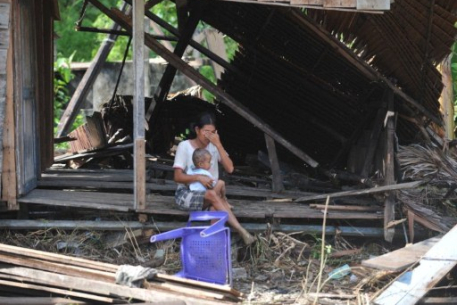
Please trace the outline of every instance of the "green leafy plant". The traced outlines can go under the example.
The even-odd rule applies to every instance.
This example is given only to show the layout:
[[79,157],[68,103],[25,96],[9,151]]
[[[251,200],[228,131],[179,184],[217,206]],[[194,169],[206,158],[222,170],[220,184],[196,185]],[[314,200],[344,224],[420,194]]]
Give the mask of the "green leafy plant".
[[[71,98],[71,96],[68,89],[68,85],[74,77],[74,75],[71,70],[71,63],[73,59],[76,52],[73,52],[68,58],[64,57],[60,54],[58,55],[57,59],[54,63],[54,133],[58,132],[57,131],[57,127],[61,117]],[[83,123],[83,117],[80,113],[76,118],[73,124],[73,128],[75,128]],[[56,148],[67,148],[67,143],[63,143],[56,146]]]

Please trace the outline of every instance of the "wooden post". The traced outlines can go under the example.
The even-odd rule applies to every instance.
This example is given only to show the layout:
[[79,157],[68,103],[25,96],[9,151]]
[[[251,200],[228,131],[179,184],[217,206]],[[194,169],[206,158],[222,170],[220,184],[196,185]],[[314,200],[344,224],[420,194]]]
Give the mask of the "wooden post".
[[144,34],[144,0],[133,0],[133,46],[134,86],[134,96],[133,100],[134,111],[133,115],[134,119],[134,202],[134,210],[141,210],[145,209],[146,203],[146,190],[145,186],[146,182],[145,153],[145,136],[144,113],[145,109],[144,100]]
[[10,210],[18,210],[19,206],[17,203],[17,183],[16,160],[15,149],[16,145],[15,138],[15,126],[14,122],[15,118],[14,111],[14,75],[13,60],[14,40],[11,40],[7,55],[6,100],[5,120],[3,124],[3,142],[2,149],[3,153],[2,184],[2,200],[7,202],[8,208]]
[[[376,149],[378,145],[380,135],[382,131],[385,117],[386,117],[387,110],[383,102],[380,109],[379,109],[372,128],[370,136],[367,150],[363,167],[361,174],[362,178],[367,178],[369,175],[372,168],[374,158]],[[385,99],[385,97],[382,98]]]
[[[62,116],[58,125],[56,137],[61,137],[66,135],[69,131],[79,111],[91,88],[102,68],[110,52],[113,47],[118,35],[114,34],[110,34],[102,43],[96,55],[92,61],[89,67],[86,71],[82,79],[79,83],[65,111]],[[113,23],[111,30],[117,31],[121,29],[119,25]],[[125,3],[124,5],[123,11],[125,8]]]
[[180,33],[183,33],[186,27],[187,27],[188,13],[188,1],[186,0],[175,0],[177,16],[178,20],[178,28]]
[[[197,25],[200,20],[201,12],[200,6],[197,6],[195,10],[191,12],[189,19],[182,31],[178,42],[175,48],[173,53],[177,56],[181,58],[185,51],[194,32]],[[155,103],[151,103],[146,113],[146,121],[150,120],[156,103],[160,103],[164,101],[168,93],[174,78],[176,74],[176,69],[173,65],[168,65],[162,77],[156,92],[154,95],[154,99]]]
[[453,91],[453,84],[451,72],[451,61],[452,53],[442,61],[441,66],[441,70],[442,76],[443,88],[440,99],[440,102],[444,119],[446,137],[449,139],[455,139],[454,130],[454,114]]
[[[204,47],[200,44],[192,39],[189,42],[190,45],[198,51],[206,56],[213,61],[217,63],[226,69],[233,71],[236,71],[236,68],[231,65],[225,60],[210,50]],[[162,27],[168,31],[175,36],[180,37],[180,34],[178,30],[151,12],[148,11],[145,13],[148,18]],[[129,0],[125,0],[128,2]]]
[[[9,69],[10,63],[10,58],[8,50],[9,46],[10,18],[10,3],[0,3],[0,127],[0,141],[2,141],[3,143],[4,131],[8,126],[6,126],[6,119],[5,119],[7,111],[6,112],[7,96],[7,84],[8,74],[11,78],[13,72]],[[0,178],[3,170],[3,148],[0,152]],[[0,197],[2,193],[2,189],[0,187]],[[12,99],[10,102],[13,103]]]
[[[386,142],[384,163],[385,169],[385,176],[384,185],[392,185],[396,183],[395,178],[394,160],[395,122],[395,117],[390,115],[386,117],[386,128],[385,132],[386,136]],[[389,192],[385,199],[384,216],[384,236],[385,240],[391,242],[393,239],[395,232],[395,228],[393,227],[389,228],[390,222],[395,220],[395,195],[393,192]],[[394,96],[392,90],[386,89],[388,90],[387,95],[388,108],[389,112],[393,112],[394,108]]]
[[[318,162],[313,159],[304,152],[285,139],[268,125],[264,122],[247,108],[223,90],[205,78],[188,64],[168,50],[163,46],[149,34],[145,34],[145,42],[148,47],[166,60],[177,69],[181,71],[185,75],[193,80],[218,98],[222,102],[251,123],[256,127],[273,138],[277,142],[282,145],[287,149],[309,165],[314,168],[318,166]],[[119,24],[128,31],[131,31],[131,26],[123,14],[118,11],[112,11],[107,9],[97,0],[88,0],[109,17]]]
[[273,192],[278,193],[282,192],[284,190],[284,186],[282,180],[282,176],[280,170],[280,168],[274,141],[269,135],[265,134],[266,145],[267,147],[270,166],[272,173],[272,188]]

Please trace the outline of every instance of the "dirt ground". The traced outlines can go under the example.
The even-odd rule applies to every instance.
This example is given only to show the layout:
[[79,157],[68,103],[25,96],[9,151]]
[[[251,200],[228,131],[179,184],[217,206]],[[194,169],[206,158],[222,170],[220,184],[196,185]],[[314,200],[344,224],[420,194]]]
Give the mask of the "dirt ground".
[[[233,288],[245,294],[241,304],[369,304],[371,299],[398,274],[361,267],[362,260],[391,251],[381,240],[367,239],[348,239],[341,236],[329,237],[322,247],[322,237],[306,236],[299,232],[288,234],[277,232],[256,234],[257,241],[253,246],[245,247],[236,235],[232,235]],[[31,231],[4,231],[0,241],[7,244],[80,257],[120,265],[124,264],[152,266],[169,274],[173,274],[181,269],[179,253],[179,240],[171,240],[150,245],[147,237],[133,239],[117,247],[108,247],[107,241],[114,234],[120,233],[77,230],[71,232],[54,229]],[[351,268],[335,279],[329,279],[329,272],[346,265]],[[321,296],[316,302],[316,293],[318,285]],[[325,259],[321,267],[321,258]],[[156,255],[163,252],[162,256]]]

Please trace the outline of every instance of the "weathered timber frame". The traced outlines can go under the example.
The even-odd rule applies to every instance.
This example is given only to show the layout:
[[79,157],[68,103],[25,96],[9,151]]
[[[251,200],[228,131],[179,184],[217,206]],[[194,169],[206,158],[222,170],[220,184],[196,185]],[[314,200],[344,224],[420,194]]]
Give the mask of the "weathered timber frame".
[[134,73],[134,93],[133,97],[134,113],[134,201],[134,206],[135,210],[140,210],[145,209],[146,203],[146,171],[145,148],[145,131],[144,116],[145,112],[144,95],[144,89],[145,85],[144,81],[144,38],[145,34],[144,29],[144,0],[135,0],[133,3],[133,27],[132,31],[133,39],[133,51]]
[[[319,165],[305,153],[287,141],[259,118],[231,96],[207,80],[197,71],[184,62],[180,57],[189,44],[225,68],[234,69],[231,65],[224,60],[191,39],[194,27],[199,21],[192,13],[184,19],[184,12],[188,7],[182,2],[180,24],[185,22],[192,23],[192,27],[187,26],[178,30],[148,11],[143,12],[146,16],[178,37],[178,44],[173,53],[160,44],[152,35],[144,33],[144,41],[147,46],[170,63],[155,96],[155,100],[147,111],[146,116],[136,116],[134,120],[148,121],[151,117],[155,104],[161,102],[166,96],[177,69],[214,95],[222,102],[265,133],[274,180],[273,191],[280,192],[283,188],[280,182],[280,173],[274,156],[276,151],[271,144],[276,141],[314,168]],[[394,95],[397,95],[435,123],[441,125],[441,120],[435,117],[425,108],[398,88],[388,80],[364,62],[360,60],[333,37],[296,12],[291,11],[290,15],[296,22],[305,24],[322,38],[340,54],[355,66],[362,73],[371,80],[383,82],[386,86],[386,91],[390,92],[389,98],[393,104]],[[110,10],[96,0],[88,0],[114,21],[120,25],[122,29],[128,32],[132,32],[132,26],[126,15],[116,10]],[[387,105],[378,110],[377,120],[370,136],[372,144],[379,140],[384,120],[387,110]],[[386,201],[384,230],[386,239],[390,239],[392,230],[389,230],[389,224],[394,218],[392,199],[390,195]],[[362,178],[366,177],[370,170],[370,163],[374,158],[374,149],[372,149],[363,167]],[[389,151],[385,156],[386,160],[392,160],[387,171],[393,173],[393,152]],[[395,183],[395,179],[389,176],[385,181],[386,185]],[[391,120],[388,116],[387,121],[389,130],[393,128]],[[418,126],[427,132],[420,120],[416,120]],[[349,144],[353,140],[341,138],[341,142]],[[140,189],[142,193],[145,188],[136,183],[135,189]],[[388,141],[393,140],[393,133],[385,132],[389,137]],[[135,176],[140,175],[137,181],[142,181],[140,172],[135,172]],[[135,146],[140,147],[139,141],[135,138]],[[153,1],[148,7],[152,7],[158,1]],[[135,159],[142,155],[135,152]],[[135,160],[135,166],[139,166],[139,162]],[[389,150],[393,145],[387,145]],[[137,22],[133,17],[133,23]],[[364,125],[368,122],[360,122]],[[136,202],[141,199],[135,198]],[[137,127],[134,132],[138,132]]]
[[[177,69],[216,96],[224,103],[230,107],[236,112],[256,126],[273,139],[277,141],[311,166],[316,168],[319,164],[302,151],[286,140],[260,119],[232,97],[227,94],[221,89],[204,78],[200,73],[196,71],[186,63],[177,55],[170,52],[164,47],[151,35],[145,33],[144,37],[146,45],[169,62],[174,68],[167,69],[170,73],[166,73],[167,79],[162,79],[161,84],[166,88],[171,82]],[[118,11],[109,10],[96,0],[88,0],[114,21],[127,31],[131,31],[132,27],[125,15]],[[182,45],[178,42],[179,48],[174,49],[176,54],[182,53],[189,42],[192,33],[183,33],[180,40],[183,41]],[[190,22],[198,23],[198,20],[192,21],[193,16],[189,17]],[[138,184],[136,184],[135,189],[142,187]],[[137,193],[143,193],[144,188]],[[139,156],[135,153],[135,159]],[[139,161],[135,161],[136,166]],[[275,172],[277,177],[279,172]],[[281,188],[275,187],[279,191]],[[193,32],[192,28],[189,32]],[[164,92],[168,92],[167,88]],[[138,140],[134,140],[136,144]],[[135,126],[135,133],[137,131]],[[137,116],[135,119],[139,119]]]

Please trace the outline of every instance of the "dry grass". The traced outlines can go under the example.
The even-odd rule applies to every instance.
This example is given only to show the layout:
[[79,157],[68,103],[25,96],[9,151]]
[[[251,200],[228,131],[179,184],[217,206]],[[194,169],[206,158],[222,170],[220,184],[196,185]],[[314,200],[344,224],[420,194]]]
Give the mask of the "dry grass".
[[408,180],[423,181],[425,185],[420,188],[399,191],[396,198],[402,203],[404,208],[415,214],[416,216],[427,220],[429,229],[441,232],[447,232],[455,221],[448,222],[448,217],[457,217],[457,195],[455,191],[457,188],[457,163],[454,153],[448,150],[443,151],[433,147],[426,147],[415,144],[416,145],[405,146],[401,146],[397,155],[404,180]]
[[[269,231],[257,235],[258,242],[253,246],[247,248],[233,244],[232,248],[239,260],[232,259],[234,268],[245,268],[248,273],[248,278],[235,281],[234,288],[243,292],[247,296],[243,304],[311,304],[316,299],[316,304],[329,304],[326,298],[316,298],[315,292],[330,294],[354,295],[353,299],[344,300],[345,304],[363,304],[368,297],[381,287],[387,276],[359,266],[357,262],[371,254],[363,251],[359,255],[333,259],[330,253],[355,248],[341,236],[333,238],[331,244],[320,238],[306,236],[299,232],[289,234]],[[144,265],[151,259],[158,248],[165,250],[165,262],[159,269],[172,275],[181,269],[179,249],[179,240],[173,240],[152,244],[132,238],[126,244],[113,248],[107,248],[105,241],[110,233],[79,230],[67,231],[50,229],[31,232],[19,231],[2,231],[0,242],[17,246],[80,257],[115,264]],[[352,281],[350,275],[338,280],[328,280],[328,274],[331,270],[349,262],[352,267]],[[322,280],[318,286],[319,276]],[[131,232],[127,227],[126,232]],[[321,257],[324,261],[321,265]]]

